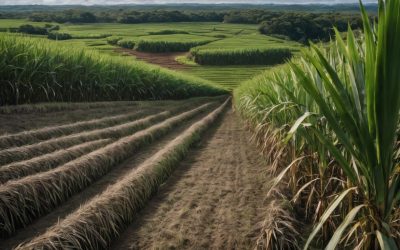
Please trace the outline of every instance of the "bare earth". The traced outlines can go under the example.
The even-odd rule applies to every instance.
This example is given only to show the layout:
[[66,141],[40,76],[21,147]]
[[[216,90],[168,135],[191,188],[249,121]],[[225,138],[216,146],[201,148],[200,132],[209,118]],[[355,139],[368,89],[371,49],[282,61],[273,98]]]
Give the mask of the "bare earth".
[[224,117],[219,126],[204,136],[198,147],[191,150],[186,158],[163,187],[157,196],[153,198],[131,226],[115,242],[111,249],[254,249],[254,239],[259,232],[255,231],[255,227],[262,219],[266,205],[264,199],[267,188],[266,182],[265,165],[254,147],[249,142],[249,134],[242,127],[234,113],[230,110]]
[[179,69],[179,70],[188,68],[188,66],[178,63],[175,59],[176,57],[181,56],[187,54],[187,52],[182,52],[160,53],[154,53],[140,52],[135,50],[129,49],[119,48],[115,51],[134,56],[138,59],[149,63],[154,64],[170,69]]
[[[112,245],[110,249],[252,249],[259,233],[256,228],[264,219],[266,204],[265,198],[268,180],[265,163],[255,147],[249,141],[250,133],[245,130],[234,112],[230,108],[216,124],[203,135],[201,141],[189,151],[187,157],[181,162],[167,182],[163,184],[158,193],[137,216],[135,220]],[[116,166],[107,174],[80,192],[75,194],[51,212],[35,220],[24,228],[19,229],[12,237],[0,239],[0,249],[10,249],[41,234],[99,194],[137,168],[141,163],[155,154],[188,128],[195,122],[201,120],[205,114],[200,113],[189,120],[183,122],[174,128],[166,135],[132,153],[132,156]],[[11,133],[40,127],[111,116],[139,110],[151,112],[171,109],[179,105],[187,106],[192,100],[186,101],[164,101],[124,106],[106,109],[94,109],[36,114],[0,115],[0,133]],[[215,99],[198,99],[199,105]]]

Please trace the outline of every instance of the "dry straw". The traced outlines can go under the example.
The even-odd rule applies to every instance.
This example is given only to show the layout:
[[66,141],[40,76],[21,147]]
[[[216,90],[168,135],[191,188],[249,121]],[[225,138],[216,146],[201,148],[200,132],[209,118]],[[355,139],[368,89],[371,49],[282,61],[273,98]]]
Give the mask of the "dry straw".
[[162,183],[168,178],[193,143],[199,139],[201,134],[220,116],[224,109],[229,104],[230,98],[219,107],[201,120],[195,123],[182,134],[171,142],[163,149],[147,160],[123,179],[109,188],[101,194],[94,198],[88,203],[51,228],[45,233],[35,238],[31,241],[25,244],[19,246],[15,249],[106,249],[114,238],[116,238],[127,225],[133,221],[138,211],[157,190]]

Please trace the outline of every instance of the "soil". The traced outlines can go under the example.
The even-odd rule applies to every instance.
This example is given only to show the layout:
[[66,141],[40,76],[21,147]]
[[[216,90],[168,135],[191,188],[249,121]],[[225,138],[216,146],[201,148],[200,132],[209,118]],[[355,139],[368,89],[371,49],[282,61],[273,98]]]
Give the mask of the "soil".
[[[167,182],[163,184],[159,192],[138,215],[135,220],[112,245],[110,249],[249,249],[254,248],[254,240],[258,235],[257,224],[262,221],[266,204],[264,197],[267,190],[267,177],[265,163],[255,147],[249,142],[250,134],[245,130],[234,112],[230,108],[213,127],[203,135],[201,141],[190,150],[186,158],[181,162]],[[25,228],[21,229],[11,238],[0,240],[0,249],[10,249],[36,236],[44,233],[49,228],[120,180],[146,160],[157,153],[192,124],[202,118],[205,114],[199,114],[194,118],[181,124],[172,130],[169,134],[142,148],[136,152],[132,152],[132,157],[116,167],[106,175],[81,192],[76,194],[50,213],[36,220]],[[18,129],[63,122],[72,117],[85,119],[126,112],[125,107],[106,111],[95,110],[71,111],[56,119],[52,113],[42,115],[27,114],[35,121],[30,127],[28,121],[24,122],[24,126]],[[148,105],[154,108],[164,108],[176,105],[184,105],[185,101]],[[7,126],[19,120],[11,115]],[[7,133],[12,129],[3,126]]]
[[181,64],[175,60],[176,57],[185,55],[188,53],[186,52],[182,52],[160,53],[156,53],[140,52],[135,50],[122,48],[119,48],[115,50],[115,51],[133,56],[140,60],[153,64],[154,64],[170,69],[176,70],[180,70],[187,69],[189,66],[182,64]]
[[265,165],[256,148],[252,147],[249,141],[249,134],[244,130],[233,111],[229,111],[224,117],[220,125],[213,131],[209,132],[198,146],[189,152],[188,156],[178,167],[172,176],[164,185],[157,196],[152,199],[146,207],[138,216],[136,221],[115,242],[111,249],[250,249],[254,248],[254,239],[259,232],[255,231],[255,226],[263,220],[262,215],[266,206],[264,198],[267,190]]
[[101,193],[110,185],[114,184],[124,176],[134,169],[147,159],[165,147],[167,144],[178,136],[194,122],[202,118],[205,114],[199,114],[195,118],[185,122],[175,128],[172,132],[153,143],[142,148],[137,153],[133,152],[131,157],[116,167],[106,175],[79,193],[68,199],[68,201],[57,208],[50,213],[38,219],[25,228],[18,230],[14,236],[8,239],[0,241],[0,249],[11,249],[19,244],[45,232],[49,228],[64,218],[85,203],[97,195]]

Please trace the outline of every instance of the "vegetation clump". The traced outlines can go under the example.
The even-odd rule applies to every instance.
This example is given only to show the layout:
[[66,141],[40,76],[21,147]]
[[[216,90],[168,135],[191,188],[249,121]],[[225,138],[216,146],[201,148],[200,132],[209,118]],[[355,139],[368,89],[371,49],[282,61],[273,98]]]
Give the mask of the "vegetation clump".
[[180,34],[189,34],[189,32],[182,30],[159,30],[161,31],[149,32],[149,35],[163,35]]
[[160,41],[140,40],[137,44],[137,50],[140,51],[157,53],[166,52],[184,52],[188,51],[192,48],[209,43],[210,41],[205,40],[201,41],[181,41],[183,42],[175,41]]
[[[121,47],[123,48],[132,49],[135,47],[135,41],[131,39],[120,39],[122,40],[118,40],[116,44]],[[112,40],[113,43],[116,40]]]
[[287,60],[291,58],[292,54],[291,50],[287,48],[272,48],[270,49],[230,49],[226,50],[222,49],[195,49],[191,50],[191,53],[194,58],[195,62],[202,65],[273,65],[283,63]]
[[49,38],[47,39],[54,40],[67,40],[72,39],[72,36],[70,34],[66,33],[54,32],[50,32],[47,37]]
[[281,171],[274,181],[274,185],[284,182],[289,184],[292,202],[305,216],[305,221],[314,222],[313,228],[305,244],[304,250],[314,245],[318,248],[335,249],[398,249],[400,240],[400,227],[398,222],[400,214],[400,182],[398,166],[400,150],[398,140],[399,136],[400,86],[400,59],[400,32],[394,32],[400,30],[400,2],[395,0],[379,1],[379,25],[373,27],[365,10],[362,11],[364,33],[361,40],[356,39],[353,30],[349,28],[346,42],[341,37],[340,31],[335,28],[336,40],[326,47],[320,47],[312,44],[310,49],[304,50],[301,59],[292,61],[289,65],[272,72],[268,72],[243,85],[235,92],[236,106],[241,113],[253,127],[259,143],[271,162],[274,171]]
[[80,49],[72,49],[48,41],[35,38],[19,37],[3,34],[0,38],[0,53],[3,59],[0,64],[0,105],[4,105],[59,101],[66,102],[99,101],[166,99],[179,99],[197,96],[207,96],[225,93],[224,91],[210,85],[207,81],[197,78],[187,76],[138,62],[133,62],[124,58],[115,58],[93,52],[86,52]]

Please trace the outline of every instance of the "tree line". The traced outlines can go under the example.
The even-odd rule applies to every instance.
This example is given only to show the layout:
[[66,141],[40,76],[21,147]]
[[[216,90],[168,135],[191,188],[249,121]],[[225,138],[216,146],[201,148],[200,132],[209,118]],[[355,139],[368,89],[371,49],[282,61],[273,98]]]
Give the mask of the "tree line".
[[[332,26],[336,26],[339,31],[345,31],[349,25],[354,29],[362,29],[362,23],[359,13],[349,12],[321,12],[317,13],[313,12],[295,11],[278,11],[250,9],[236,10],[201,10],[197,11],[191,10],[125,10],[121,8],[107,11],[90,11],[86,9],[72,9],[54,12],[46,11],[33,12],[24,14],[30,21],[43,22],[72,23],[124,23],[126,24],[158,22],[216,22],[250,24],[260,24],[259,31],[263,34],[279,37],[306,43],[310,40],[319,40],[328,41],[333,34]],[[0,18],[5,18],[13,14],[9,13],[7,15],[3,14]]]

